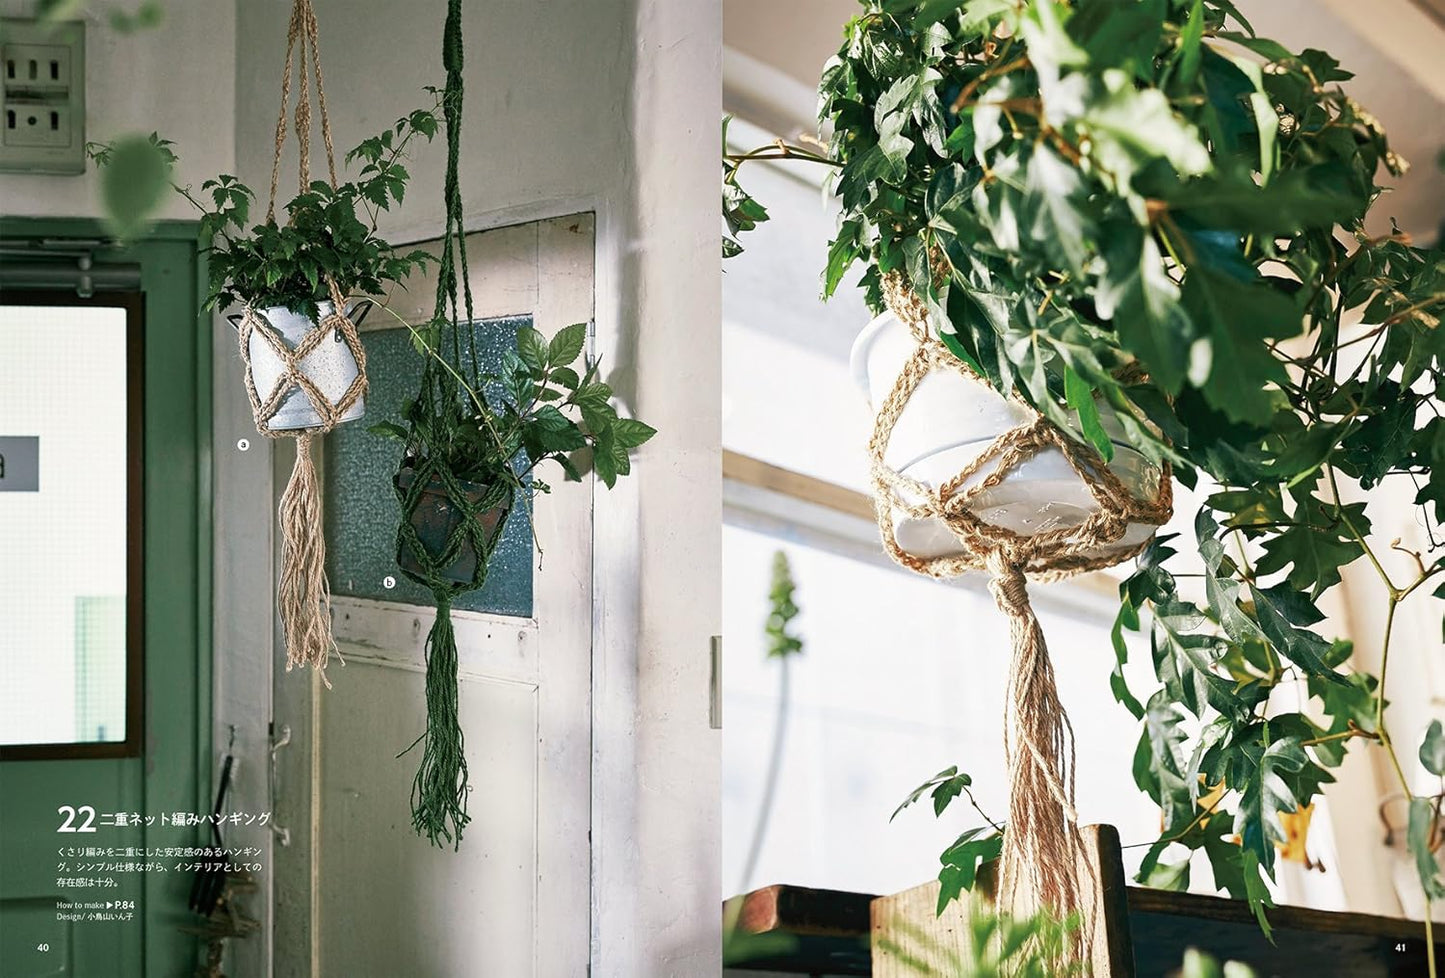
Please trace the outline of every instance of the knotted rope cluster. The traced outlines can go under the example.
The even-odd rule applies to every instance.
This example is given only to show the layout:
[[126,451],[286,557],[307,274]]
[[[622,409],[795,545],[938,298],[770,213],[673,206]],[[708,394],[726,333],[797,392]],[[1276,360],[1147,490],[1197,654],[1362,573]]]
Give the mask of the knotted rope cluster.
[[[296,462],[278,508],[283,550],[277,602],[286,644],[288,670],[297,665],[313,665],[329,688],[324,669],[336,647],[332,633],[329,583],[326,577],[321,492],[312,455],[312,435],[331,431],[367,390],[366,356],[355,325],[346,314],[345,296],[329,275],[324,280],[333,308],[292,348],[265,315],[250,302],[245,304],[239,326],[239,344],[244,367],[245,384],[258,432],[268,437],[292,437],[297,443]],[[310,187],[310,79],[314,76],[330,179],[336,187],[337,177],[319,54],[317,20],[310,0],[295,0],[290,18],[266,222],[273,223],[283,149],[287,133],[287,114],[293,66],[299,51],[300,91],[294,118],[299,154],[298,180],[301,193]],[[356,360],[358,374],[340,398],[333,402],[302,369],[302,362],[320,345],[340,337]],[[274,429],[270,425],[285,400],[297,388],[304,393],[319,418],[319,424],[301,429]],[[277,381],[264,395],[256,389],[252,372],[251,339],[258,335],[284,367]]]
[[[1030,407],[1030,420],[1003,433],[953,477],[934,487],[892,469],[884,460],[892,432],[916,388],[934,370],[952,370],[980,383],[984,382],[931,332],[926,306],[898,273],[885,276],[884,291],[890,311],[910,329],[916,345],[887,396],[879,406],[869,448],[876,514],[885,549],[902,567],[937,578],[952,578],[973,570],[987,570],[996,604],[1009,619],[1013,650],[1004,718],[1004,750],[1010,774],[1010,804],[997,892],[998,903],[1019,913],[1044,905],[1061,914],[1085,911],[1084,900],[1090,889],[1075,805],[1073,730],[1060,700],[1042,629],[1029,603],[1026,579],[1051,580],[1109,566],[1138,554],[1149,544],[1119,545],[1130,523],[1162,525],[1172,513],[1171,479],[1166,464],[1154,499],[1137,499],[1091,446],[1081,443]],[[986,521],[976,508],[982,495],[999,486],[1021,463],[1050,448],[1059,450],[1095,500],[1098,509],[1078,524],[1024,534]],[[934,556],[914,555],[899,544],[895,530],[896,515],[939,521],[958,540],[957,552]]]

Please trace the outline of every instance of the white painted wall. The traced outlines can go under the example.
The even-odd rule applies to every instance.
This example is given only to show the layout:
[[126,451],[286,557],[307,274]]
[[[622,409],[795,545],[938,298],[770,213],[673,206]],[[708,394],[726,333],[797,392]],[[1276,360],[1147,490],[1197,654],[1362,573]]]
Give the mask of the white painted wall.
[[[199,182],[214,174],[233,170],[235,162],[234,124],[236,41],[236,0],[189,0],[165,3],[165,16],[161,26],[128,34],[116,33],[101,16],[86,15],[86,139],[106,142],[124,133],[156,131],[177,143],[175,150],[181,158],[180,180]],[[67,176],[0,173],[0,212],[7,216],[95,217],[101,213],[94,164],[84,174]],[[33,17],[34,0],[0,0],[0,16]],[[192,219],[195,211],[180,198],[170,198],[160,217]]]
[[[596,606],[594,612],[594,975],[633,978],[716,974],[719,966],[718,735],[708,727],[708,636],[720,629],[719,298],[716,129],[720,111],[720,13],[709,0],[496,0],[465,6],[467,85],[462,180],[469,229],[586,210],[597,211],[598,348],[622,397],[660,430],[615,492],[599,492],[596,508]],[[422,101],[422,85],[443,83],[439,49],[445,5],[441,0],[317,0],[325,80],[338,150],[344,150]],[[238,5],[237,173],[257,187],[268,178],[288,1],[250,0]],[[414,160],[406,206],[382,225],[394,240],[422,240],[439,234],[443,147],[438,143]],[[294,157],[288,152],[282,179],[294,181]]]

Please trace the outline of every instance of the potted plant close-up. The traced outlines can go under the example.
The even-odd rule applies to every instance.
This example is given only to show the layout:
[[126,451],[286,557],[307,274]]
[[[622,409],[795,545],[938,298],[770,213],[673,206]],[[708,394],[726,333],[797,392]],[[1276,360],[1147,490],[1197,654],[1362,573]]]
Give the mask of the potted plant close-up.
[[[1332,56],[1262,38],[1232,3],[1207,0],[947,0],[864,0],[819,79],[819,143],[782,141],[724,155],[725,257],[738,253],[769,210],[746,190],[748,164],[768,159],[824,167],[839,214],[822,281],[827,298],[854,272],[877,318],[856,338],[851,369],[877,415],[868,454],[884,549],[907,568],[939,578],[984,569],[1015,636],[1008,700],[1010,813],[1003,826],[1003,882],[1066,914],[1081,909],[1087,883],[1065,864],[1052,876],[1046,854],[1074,849],[1070,730],[1024,584],[1138,559],[1120,588],[1110,690],[1142,726],[1133,778],[1161,810],[1161,831],[1139,870],[1146,885],[1187,888],[1191,854],[1204,852],[1219,890],[1248,903],[1268,932],[1266,877],[1351,747],[1382,751],[1407,806],[1433,976],[1432,902],[1445,896],[1440,864],[1441,796],[1419,791],[1443,769],[1438,721],[1419,744],[1392,740],[1386,670],[1392,656],[1438,655],[1441,637],[1391,634],[1401,604],[1445,599],[1445,556],[1406,549],[1403,572],[1370,534],[1401,484],[1430,540],[1439,540],[1445,512],[1445,423],[1438,408],[1445,389],[1445,253],[1415,244],[1391,222],[1381,181],[1406,170],[1377,120],[1340,87],[1351,76]],[[1382,631],[1377,676],[1353,663],[1351,644],[1330,633],[1320,604],[1354,564],[1371,569]],[[971,830],[944,857],[942,906],[972,884],[977,863],[999,852],[998,832]],[[1196,554],[1154,531],[1171,519],[1173,480],[1191,489]],[[1159,687],[1141,696],[1124,679],[1131,632],[1143,634]],[[952,769],[919,790],[933,789],[939,813],[969,782]]]

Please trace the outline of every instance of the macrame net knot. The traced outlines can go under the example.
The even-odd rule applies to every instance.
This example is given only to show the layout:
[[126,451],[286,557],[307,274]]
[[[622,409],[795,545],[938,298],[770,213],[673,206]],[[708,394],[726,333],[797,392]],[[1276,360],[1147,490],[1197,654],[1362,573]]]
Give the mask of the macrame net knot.
[[[301,437],[302,433],[327,433],[340,423],[348,412],[367,391],[366,356],[356,325],[347,315],[345,297],[333,279],[325,278],[333,310],[321,318],[296,346],[292,347],[261,310],[248,303],[244,306],[239,328],[239,342],[244,368],[245,385],[258,431],[268,437]],[[334,400],[304,371],[304,362],[322,343],[335,342],[339,336],[357,363],[357,375],[339,398]],[[321,422],[306,429],[271,428],[271,423],[293,390],[302,390]],[[255,385],[251,353],[251,339],[259,336],[282,365],[282,371],[270,390],[263,395]]]
[[[1044,906],[1061,915],[1086,912],[1093,878],[1076,822],[1073,732],[1058,694],[1044,634],[1028,599],[1028,579],[1052,580],[1116,564],[1143,551],[1150,541],[1123,544],[1131,524],[1163,525],[1172,513],[1170,471],[1162,465],[1157,492],[1151,498],[1137,498],[1092,446],[1065,431],[1027,404],[1023,423],[1001,433],[957,474],[933,487],[892,468],[885,459],[891,435],[917,386],[934,370],[949,370],[986,384],[934,334],[925,304],[897,272],[884,275],[883,290],[890,311],[908,328],[916,346],[878,407],[869,450],[876,514],[885,549],[902,567],[934,577],[950,578],[981,569],[990,575],[989,590],[1009,623],[1012,649],[1004,722],[1004,752],[1010,775],[1009,817],[1000,866],[998,901],[1001,908],[1023,914]],[[1085,518],[1025,534],[983,518],[984,496],[999,487],[1023,462],[1051,449],[1062,453],[1097,505]],[[938,555],[916,555],[899,544],[895,523],[900,518],[937,520],[957,539],[957,551]],[[1075,951],[1081,960],[1091,939],[1087,919]]]

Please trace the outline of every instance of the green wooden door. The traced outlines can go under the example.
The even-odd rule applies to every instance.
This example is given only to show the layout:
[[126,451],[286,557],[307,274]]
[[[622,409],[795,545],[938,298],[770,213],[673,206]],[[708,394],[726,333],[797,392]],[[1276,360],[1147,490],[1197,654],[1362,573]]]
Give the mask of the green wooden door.
[[[212,758],[210,744],[210,380],[211,316],[200,314],[200,266],[194,225],[168,222],[122,253],[104,253],[98,260],[140,264],[145,314],[144,369],[144,725],[140,756],[111,759],[0,761],[0,972],[8,978],[60,975],[93,978],[190,978],[197,959],[197,939],[179,929],[198,921],[187,909],[192,874],[176,868],[181,859],[150,856],[158,849],[201,845],[209,837],[204,826],[171,826],[175,813],[209,813]],[[0,220],[0,238],[99,238],[102,230],[89,221]],[[65,805],[141,816],[141,825],[120,827],[96,823],[94,834],[59,834]],[[117,882],[113,889],[73,889],[62,881],[98,873],[79,866],[137,861],[138,860],[161,866],[148,872],[98,871]],[[132,920],[58,920],[56,899],[118,904],[114,914],[134,913]],[[108,854],[62,858],[62,850],[78,847],[106,850]]]

